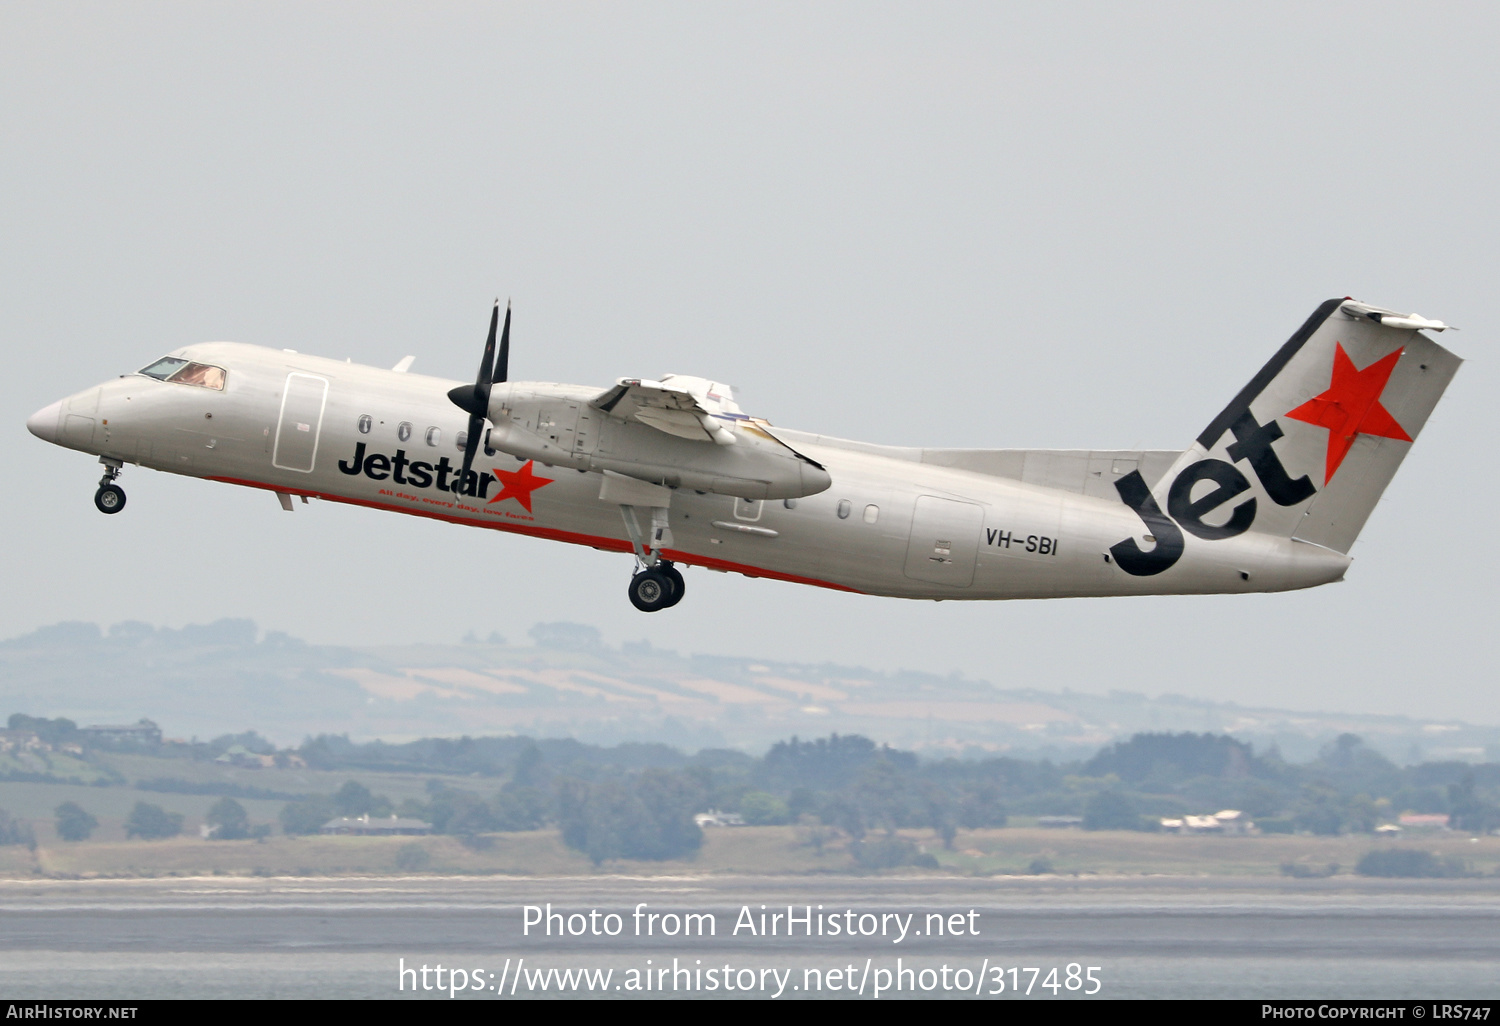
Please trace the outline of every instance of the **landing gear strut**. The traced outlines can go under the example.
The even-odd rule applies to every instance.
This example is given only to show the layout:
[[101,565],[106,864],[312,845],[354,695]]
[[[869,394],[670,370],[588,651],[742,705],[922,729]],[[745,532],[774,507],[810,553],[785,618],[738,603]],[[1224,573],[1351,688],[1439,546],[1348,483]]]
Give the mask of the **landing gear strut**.
[[686,589],[682,575],[670,561],[661,558],[660,551],[672,544],[665,506],[649,506],[652,527],[647,547],[647,538],[641,530],[634,505],[622,503],[620,507],[639,569],[632,577],[628,592],[631,603],[640,611],[653,612],[673,606],[681,600]]
[[634,607],[644,612],[652,612],[671,607],[681,600],[685,590],[685,585],[681,574],[672,563],[659,559],[655,566],[640,571],[633,575],[629,587],[629,597]]
[[106,514],[114,514],[120,512],[126,505],[126,496],[124,490],[112,482],[120,475],[123,464],[119,461],[102,456],[100,462],[104,465],[105,469],[94,497],[94,503],[99,511]]

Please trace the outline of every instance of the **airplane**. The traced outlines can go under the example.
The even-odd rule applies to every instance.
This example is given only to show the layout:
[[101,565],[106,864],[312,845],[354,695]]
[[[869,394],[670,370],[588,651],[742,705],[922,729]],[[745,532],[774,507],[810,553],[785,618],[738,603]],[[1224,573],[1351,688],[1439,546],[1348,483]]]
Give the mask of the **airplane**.
[[105,467],[94,501],[101,513],[119,514],[127,499],[117,480],[126,464],[272,491],[285,511],[314,497],[634,555],[628,598],[645,613],[672,607],[686,592],[681,565],[867,594],[928,600],[1269,592],[1312,587],[1343,579],[1356,537],[1462,361],[1427,335],[1448,325],[1345,298],[1325,301],[1191,443],[1182,450],[1055,450],[892,447],[779,428],[742,412],[727,385],[699,377],[624,378],[604,387],[509,379],[511,310],[507,304],[497,350],[498,300],[473,385],[410,373],[413,356],[387,369],[247,344],[212,342],[182,347],[140,369],[48,405],[27,419],[30,432],[46,441],[94,455]]

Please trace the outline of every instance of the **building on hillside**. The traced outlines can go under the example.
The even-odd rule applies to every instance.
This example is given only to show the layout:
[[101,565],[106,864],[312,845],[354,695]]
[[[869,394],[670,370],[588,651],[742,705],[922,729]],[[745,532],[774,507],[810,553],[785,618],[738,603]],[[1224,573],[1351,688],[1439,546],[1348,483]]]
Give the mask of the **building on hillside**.
[[215,759],[215,763],[249,769],[274,768],[276,764],[275,756],[269,755],[264,755],[251,752],[243,746],[236,744],[229,748]]
[[52,746],[42,740],[35,732],[27,730],[0,730],[0,753],[7,753],[29,751],[49,751]]
[[381,836],[402,835],[427,835],[433,832],[433,825],[419,820],[399,817],[393,814],[387,818],[365,815],[358,817],[340,817],[327,821],[319,830],[320,834],[331,835]]
[[742,815],[735,813],[727,813],[712,809],[704,813],[695,814],[693,818],[696,825],[701,828],[714,827],[733,827],[746,825]]
[[1254,824],[1241,810],[1222,810],[1212,815],[1189,815],[1179,818],[1164,818],[1159,821],[1160,831],[1167,833],[1206,835],[1221,835],[1242,836],[1258,832]]
[[80,728],[79,733],[87,741],[103,744],[113,744],[126,743],[154,747],[160,745],[162,738],[161,729],[152,721],[143,718],[135,725],[94,725]]
[[1398,822],[1401,828],[1408,830],[1448,830],[1450,825],[1450,817],[1442,814],[1425,814],[1405,813],[1398,816]]
[[1219,824],[1220,832],[1226,835],[1245,835],[1255,832],[1255,825],[1245,813],[1239,810],[1226,809],[1218,812],[1212,817]]

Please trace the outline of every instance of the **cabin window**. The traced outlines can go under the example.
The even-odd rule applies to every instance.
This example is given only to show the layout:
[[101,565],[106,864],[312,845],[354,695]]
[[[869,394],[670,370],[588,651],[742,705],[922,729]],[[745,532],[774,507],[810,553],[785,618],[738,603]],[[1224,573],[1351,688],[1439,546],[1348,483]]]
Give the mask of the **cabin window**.
[[410,439],[413,430],[411,422],[401,422],[398,426],[397,432],[398,440],[404,442]]
[[456,448],[460,451],[463,451],[467,445],[468,435],[468,431],[459,431],[455,437]]
[[837,516],[841,519],[847,519],[851,514],[852,506],[849,500],[845,499],[838,502],[837,509]]
[[223,368],[189,361],[181,358],[165,357],[142,369],[139,373],[160,380],[223,391],[225,385],[226,373]]
[[783,504],[786,509],[791,510],[797,508],[797,499],[793,498],[788,498],[783,500]]
[[434,447],[439,445],[441,441],[441,428],[434,426],[428,428],[425,435],[426,444]]
[[874,524],[878,521],[879,509],[878,505],[870,504],[865,506],[863,514],[863,519],[866,524]]
[[369,434],[372,424],[372,417],[369,415],[361,415],[357,423],[358,431],[363,434]]

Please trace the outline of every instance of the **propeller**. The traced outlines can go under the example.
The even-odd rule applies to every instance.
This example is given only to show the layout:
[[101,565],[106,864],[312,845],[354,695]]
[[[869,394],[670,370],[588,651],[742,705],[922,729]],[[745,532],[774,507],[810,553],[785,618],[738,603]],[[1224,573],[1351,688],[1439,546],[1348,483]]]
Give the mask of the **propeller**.
[[460,483],[465,482],[478,448],[488,410],[492,383],[508,381],[508,358],[511,311],[508,303],[497,357],[496,352],[496,334],[499,313],[497,299],[494,307],[481,363],[475,384],[455,387],[448,392],[450,400],[469,415]]

